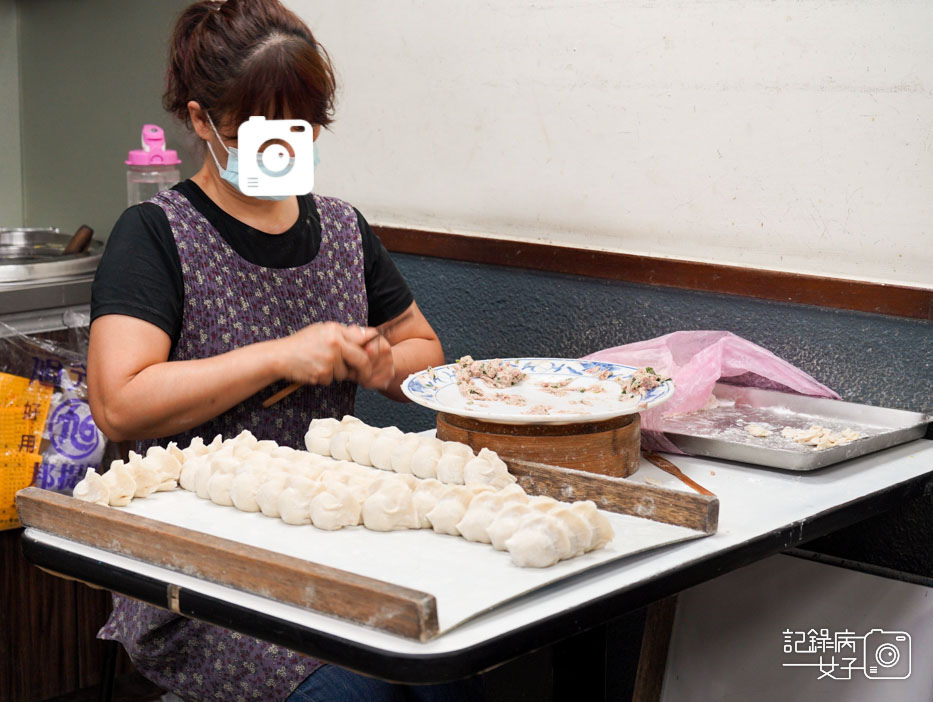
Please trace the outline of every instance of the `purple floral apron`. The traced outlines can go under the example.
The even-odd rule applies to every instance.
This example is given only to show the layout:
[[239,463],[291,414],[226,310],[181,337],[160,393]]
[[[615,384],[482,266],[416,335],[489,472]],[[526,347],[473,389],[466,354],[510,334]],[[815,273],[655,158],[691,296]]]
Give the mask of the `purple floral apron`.
[[[214,356],[239,347],[289,335],[310,324],[325,321],[366,325],[368,308],[365,289],[362,243],[355,210],[340,200],[314,195],[314,203],[321,217],[322,238],[318,255],[306,265],[285,269],[264,268],[242,259],[182,194],[167,190],[150,200],[162,208],[170,223],[181,261],[184,286],[184,309],[181,333],[169,360],[188,360]],[[140,673],[186,700],[259,700],[281,702],[322,662],[279,646],[114,594],[114,611],[98,637],[121,641]],[[205,424],[177,436],[137,444],[137,451],[174,440],[183,448],[197,435],[209,441],[218,433],[229,439],[247,428],[260,439],[270,439],[300,449],[308,425],[313,417],[340,417],[353,411],[356,385],[345,381],[327,386],[304,386],[269,409],[262,408],[261,401],[287,384],[283,381],[267,388]]]

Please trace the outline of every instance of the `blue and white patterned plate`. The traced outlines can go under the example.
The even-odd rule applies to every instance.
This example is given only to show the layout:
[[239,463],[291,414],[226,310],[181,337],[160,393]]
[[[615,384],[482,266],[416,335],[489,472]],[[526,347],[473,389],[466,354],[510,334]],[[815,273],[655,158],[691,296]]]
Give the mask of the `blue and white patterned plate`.
[[[674,391],[673,381],[668,380],[642,397],[631,398],[623,395],[619,381],[625,381],[636,371],[635,367],[599,361],[552,358],[511,358],[502,360],[516,366],[526,374],[525,379],[510,388],[491,388],[475,378],[472,382],[485,393],[498,395],[503,399],[491,400],[467,399],[457,386],[453,364],[426,370],[409,376],[401,387],[404,394],[413,401],[434,410],[487,421],[515,424],[562,424],[603,420],[652,408],[669,399]],[[546,389],[541,385],[556,384],[570,380],[566,387]],[[596,378],[593,373],[609,372],[605,379]]]

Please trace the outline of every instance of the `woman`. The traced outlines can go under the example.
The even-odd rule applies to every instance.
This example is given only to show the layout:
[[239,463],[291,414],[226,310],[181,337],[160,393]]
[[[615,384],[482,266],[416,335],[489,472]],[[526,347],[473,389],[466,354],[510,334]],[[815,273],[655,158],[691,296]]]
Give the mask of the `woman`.
[[[180,15],[172,40],[164,106],[191,128],[206,147],[203,165],[193,177],[146,203],[129,208],[115,225],[94,284],[88,370],[90,401],[96,423],[112,441],[135,441],[137,451],[173,440],[184,446],[195,436],[234,435],[247,428],[259,437],[299,448],[311,418],[352,413],[357,384],[401,400],[400,383],[409,373],[444,362],[439,340],[415,303],[407,285],[359,212],[340,200],[314,195],[259,199],[244,195],[236,186],[237,126],[254,114],[271,119],[302,118],[313,125],[314,139],[331,120],[335,85],[330,62],[305,25],[275,0],[204,1],[192,5]],[[413,690],[371,680],[270,644],[114,595],[114,612],[99,636],[122,642],[141,673],[186,699],[303,699],[406,699]],[[302,382],[302,388],[267,410],[261,402],[289,382]],[[456,688],[431,689],[443,699],[459,699]]]

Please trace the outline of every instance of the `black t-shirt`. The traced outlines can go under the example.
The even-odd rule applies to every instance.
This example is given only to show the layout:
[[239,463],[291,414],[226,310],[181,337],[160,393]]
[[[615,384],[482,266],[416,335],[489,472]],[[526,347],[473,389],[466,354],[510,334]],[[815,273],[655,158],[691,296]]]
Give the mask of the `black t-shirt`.
[[[97,271],[92,290],[91,320],[107,314],[122,314],[148,321],[165,331],[176,344],[180,333],[183,311],[183,279],[180,259],[171,229],[164,212],[157,204],[144,203],[130,207],[124,212],[114,226]],[[187,180],[174,186],[210,223],[239,256],[256,265],[268,268],[287,268],[307,265],[317,254],[321,240],[320,216],[310,195],[299,196],[299,217],[291,228],[280,234],[269,234],[246,225],[217,207],[194,182]],[[383,246],[361,214],[355,209],[361,231],[369,326],[377,326],[401,314],[414,301],[410,289]]]

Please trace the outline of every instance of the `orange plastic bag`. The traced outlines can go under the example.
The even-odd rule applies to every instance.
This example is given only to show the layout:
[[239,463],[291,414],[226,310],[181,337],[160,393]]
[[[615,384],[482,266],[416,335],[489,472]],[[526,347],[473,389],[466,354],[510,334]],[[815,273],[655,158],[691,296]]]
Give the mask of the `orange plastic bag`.
[[55,342],[25,336],[0,322],[0,530],[19,527],[14,501],[17,490],[33,485],[69,494],[90,467],[98,468],[108,454],[109,443],[93,422],[87,400],[86,369],[86,348],[80,338],[71,337],[70,349],[65,342]]

